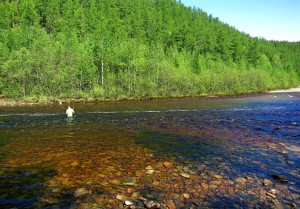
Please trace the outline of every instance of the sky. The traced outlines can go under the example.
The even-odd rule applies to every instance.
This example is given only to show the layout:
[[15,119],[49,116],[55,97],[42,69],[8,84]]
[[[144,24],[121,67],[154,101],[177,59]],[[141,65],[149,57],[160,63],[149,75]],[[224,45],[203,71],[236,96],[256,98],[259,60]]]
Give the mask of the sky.
[[210,14],[214,17],[218,17],[219,20],[253,37],[265,38],[266,40],[293,41],[300,41],[300,0],[180,0],[184,5],[199,8],[208,14]]

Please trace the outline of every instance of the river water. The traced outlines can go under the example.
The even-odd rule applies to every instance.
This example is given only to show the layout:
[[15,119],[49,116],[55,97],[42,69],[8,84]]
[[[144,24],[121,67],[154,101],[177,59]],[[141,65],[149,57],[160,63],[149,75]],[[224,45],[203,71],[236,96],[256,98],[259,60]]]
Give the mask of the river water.
[[300,206],[300,93],[274,93],[270,94],[247,95],[232,97],[172,99],[147,101],[132,101],[89,103],[72,103],[76,113],[72,119],[65,118],[66,105],[41,105],[5,106],[0,108],[0,208],[134,208],[124,205],[126,200],[130,200],[136,208],[144,208],[147,200],[151,200],[165,208],[296,208]]

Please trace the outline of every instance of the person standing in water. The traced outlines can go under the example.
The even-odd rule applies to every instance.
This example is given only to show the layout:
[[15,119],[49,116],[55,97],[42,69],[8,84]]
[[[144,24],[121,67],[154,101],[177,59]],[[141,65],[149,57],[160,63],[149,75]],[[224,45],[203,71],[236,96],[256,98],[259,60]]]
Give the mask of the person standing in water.
[[75,112],[74,113],[74,109],[72,109],[69,105],[68,108],[66,111],[67,117],[72,117]]

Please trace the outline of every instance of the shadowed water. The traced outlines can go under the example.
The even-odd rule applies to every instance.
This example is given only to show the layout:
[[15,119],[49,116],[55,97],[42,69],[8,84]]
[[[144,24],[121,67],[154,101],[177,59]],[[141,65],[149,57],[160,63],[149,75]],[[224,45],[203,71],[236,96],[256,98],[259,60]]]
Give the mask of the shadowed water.
[[[291,200],[283,195],[277,198],[284,203],[297,201],[300,184],[300,93],[280,93],[274,94],[255,95],[236,97],[187,99],[175,99],[152,101],[136,101],[89,104],[73,104],[76,114],[71,120],[64,115],[67,105],[47,105],[0,107],[0,158],[1,162],[0,206],[6,208],[16,207],[21,208],[75,207],[84,208],[85,205],[121,207],[117,200],[108,201],[115,198],[116,193],[129,191],[115,184],[118,180],[122,181],[131,176],[136,176],[138,182],[134,190],[146,195],[150,192],[153,198],[162,202],[167,201],[173,193],[188,192],[193,196],[193,201],[198,201],[198,208],[229,208],[234,205],[239,208],[264,206],[264,202],[259,197],[259,191],[266,191],[271,188],[263,188],[262,181],[268,179],[275,183],[274,175],[284,176],[288,181],[288,186],[283,193],[294,192],[297,196]],[[173,172],[179,171],[186,165],[199,183],[215,184],[213,178],[216,174],[221,175],[225,182],[230,182],[239,177],[251,177],[251,184],[240,185],[236,182],[231,186],[233,191],[220,188],[216,191],[207,192],[202,186],[197,192],[197,183],[186,183],[175,189],[174,184],[177,174],[172,173],[173,177],[166,177],[165,184],[149,186],[147,180],[136,173],[143,173],[146,166],[151,165],[160,169],[158,176],[165,171],[158,166],[163,161],[172,161],[177,167]],[[82,187],[89,188],[90,197],[78,200],[76,190]],[[174,198],[174,203],[184,207],[187,203]],[[246,190],[253,187],[253,195]],[[157,177],[152,177],[151,181],[155,181]],[[198,169],[205,166],[206,170]],[[296,188],[296,192],[289,189]],[[225,192],[228,197],[224,197]]]

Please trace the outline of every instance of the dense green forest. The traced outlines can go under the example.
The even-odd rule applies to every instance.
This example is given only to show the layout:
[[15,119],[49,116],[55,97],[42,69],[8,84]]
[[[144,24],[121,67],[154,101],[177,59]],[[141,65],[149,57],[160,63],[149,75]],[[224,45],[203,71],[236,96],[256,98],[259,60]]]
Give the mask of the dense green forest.
[[229,94],[257,92],[278,88],[286,88],[299,85],[300,67],[300,42],[291,42],[268,41],[261,38],[255,38],[243,33],[215,18],[198,8],[185,7],[180,1],[172,0],[0,0],[0,93],[8,98],[32,100],[79,98],[91,98],[108,99],[195,96],[217,94]]

